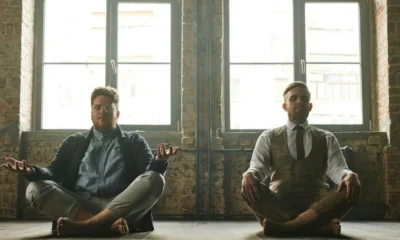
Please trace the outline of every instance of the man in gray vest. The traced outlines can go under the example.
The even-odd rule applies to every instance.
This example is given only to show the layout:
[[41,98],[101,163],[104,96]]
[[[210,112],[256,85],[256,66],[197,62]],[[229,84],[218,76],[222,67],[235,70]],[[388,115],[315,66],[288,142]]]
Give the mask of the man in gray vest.
[[[357,202],[361,192],[361,186],[358,176],[349,169],[340,148],[338,141],[332,133],[309,125],[307,119],[312,107],[309,89],[303,82],[293,82],[287,86],[283,93],[284,99],[283,108],[288,114],[288,121],[284,126],[264,131],[258,138],[251,160],[249,169],[243,174],[242,187],[242,195],[251,212],[255,215],[262,227],[265,235],[304,234],[317,234],[340,235],[340,220],[352,207]],[[340,186],[332,191],[325,182],[326,175],[335,183]],[[270,178],[269,187],[265,183],[266,178]]]

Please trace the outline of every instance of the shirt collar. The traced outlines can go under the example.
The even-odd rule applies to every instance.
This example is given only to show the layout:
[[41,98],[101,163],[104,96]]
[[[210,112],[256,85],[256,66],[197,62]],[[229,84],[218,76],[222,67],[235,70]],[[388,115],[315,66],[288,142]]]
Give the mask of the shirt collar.
[[[297,125],[291,121],[289,119],[286,124],[287,128],[291,130],[292,132],[294,129]],[[301,126],[305,129],[308,129],[309,125],[307,120],[301,124],[298,125]]]
[[115,130],[117,129],[113,129],[105,133],[102,133],[93,128],[93,133],[96,138],[97,139],[99,140],[103,140],[105,138],[113,137],[117,131]]

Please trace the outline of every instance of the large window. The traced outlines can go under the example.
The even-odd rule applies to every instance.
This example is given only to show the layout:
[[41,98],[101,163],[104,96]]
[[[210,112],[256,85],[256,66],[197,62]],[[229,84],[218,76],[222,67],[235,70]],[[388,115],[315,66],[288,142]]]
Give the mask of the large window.
[[180,52],[179,17],[180,13],[177,0],[129,0],[39,0],[38,25],[37,72],[36,76],[38,85],[37,100],[37,129],[87,129],[91,127],[90,110],[90,94],[95,87],[108,85],[117,88],[120,95],[120,116],[118,123],[129,128],[144,130],[175,130],[180,116]]
[[311,92],[311,101],[314,107],[309,116],[309,122],[314,125],[337,131],[368,130],[370,125],[368,49],[368,30],[367,1],[358,0],[225,0],[227,12],[225,29],[226,59],[226,100],[227,108],[226,127],[228,131],[258,130],[271,128],[283,125],[287,119],[287,114],[282,108],[283,98],[282,93],[286,85],[295,80],[306,82]]

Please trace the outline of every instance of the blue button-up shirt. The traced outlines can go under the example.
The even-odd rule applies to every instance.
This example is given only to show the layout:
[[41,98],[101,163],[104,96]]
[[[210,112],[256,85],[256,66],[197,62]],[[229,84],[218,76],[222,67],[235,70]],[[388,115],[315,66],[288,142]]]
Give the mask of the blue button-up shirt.
[[92,195],[105,195],[114,196],[125,189],[129,184],[124,177],[124,161],[120,146],[118,142],[117,131],[113,130],[104,134],[94,130],[94,136],[91,140],[90,144],[81,162],[75,188],[79,192],[90,198]]

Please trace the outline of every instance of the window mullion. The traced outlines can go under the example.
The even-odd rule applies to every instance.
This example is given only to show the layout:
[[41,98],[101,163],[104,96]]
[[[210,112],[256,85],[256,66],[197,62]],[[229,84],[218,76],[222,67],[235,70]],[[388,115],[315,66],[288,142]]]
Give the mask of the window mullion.
[[118,1],[112,0],[107,0],[107,30],[106,53],[106,74],[105,85],[109,85],[109,86],[117,88],[117,76],[116,72],[118,64],[117,57],[117,53],[118,31]]
[[34,92],[35,96],[34,109],[37,110],[32,112],[34,121],[32,125],[34,126],[34,130],[42,130],[43,114],[42,115],[43,108],[42,104],[43,94],[42,90],[43,88],[43,70],[44,66],[43,62],[44,58],[44,32],[45,24],[44,20],[45,8],[44,1],[35,1],[35,29],[36,27],[35,36],[35,45],[36,49],[35,54],[35,61],[34,66],[35,64],[34,79],[34,87],[35,91]]
[[300,48],[298,42],[299,44],[299,29],[298,24],[299,26],[299,20],[298,7],[299,5],[297,0],[293,0],[293,48],[294,54],[293,52],[294,60],[293,58],[294,66],[294,79],[295,81],[300,79],[300,70],[301,72],[300,63]]
[[296,66],[298,69],[298,73],[297,80],[299,81],[306,82],[306,49],[305,18],[305,0],[294,0],[294,4],[296,21],[295,26],[297,34],[296,33],[297,39],[295,39],[295,40],[297,48],[297,50],[296,48],[298,58],[297,59]]
[[181,48],[180,39],[181,24],[180,23],[181,19],[180,8],[180,2],[173,1],[171,4],[171,43],[170,47],[171,55],[170,62],[171,76],[170,80],[171,88],[171,97],[170,101],[171,107],[171,115],[170,124],[173,129],[179,130],[179,124],[181,112],[181,103],[180,74],[181,70],[180,63]]
[[372,111],[371,104],[372,100],[370,96],[371,96],[371,87],[370,89],[371,74],[369,64],[370,66],[370,58],[371,58],[369,49],[370,47],[370,25],[368,24],[369,20],[369,15],[368,2],[364,1],[359,1],[360,11],[360,29],[361,59],[361,88],[363,111],[363,125],[364,129],[373,130],[371,125],[372,117]]

